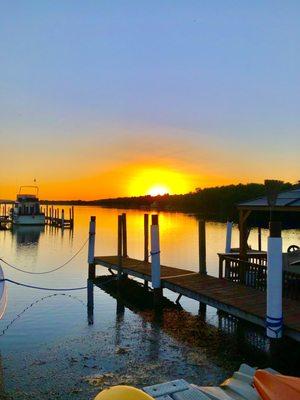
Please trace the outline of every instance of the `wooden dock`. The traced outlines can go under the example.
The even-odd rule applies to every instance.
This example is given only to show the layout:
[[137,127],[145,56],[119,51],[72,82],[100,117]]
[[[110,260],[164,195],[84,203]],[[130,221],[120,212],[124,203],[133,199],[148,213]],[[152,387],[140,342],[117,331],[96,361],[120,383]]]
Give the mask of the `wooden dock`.
[[[161,286],[174,292],[179,295],[183,295],[200,302],[211,306],[242,319],[260,326],[265,327],[266,303],[266,293],[256,289],[232,282],[226,279],[222,279],[184,269],[165,266],[161,265]],[[289,299],[283,299],[284,328],[284,334],[300,342],[300,302]],[[130,276],[142,279],[147,282],[151,281],[151,263],[127,257],[122,257],[122,272]],[[119,262],[120,260],[118,256],[96,256],[94,259],[95,266],[99,265],[115,271],[119,271]]]
[[67,219],[67,217],[64,209],[54,208],[53,204],[49,206],[48,203],[46,206],[42,208],[43,213],[44,211],[45,217],[45,224],[51,226],[58,228],[67,229],[73,229],[74,227],[74,207],[69,208],[69,214]]
[[[206,241],[205,224],[204,220],[199,220],[199,265],[196,272],[185,268],[176,268],[160,264],[160,249],[158,215],[152,215],[151,236],[151,241],[149,241],[149,214],[144,215],[144,261],[128,257],[127,246],[127,231],[126,214],[118,215],[118,228],[117,255],[107,256],[95,256],[96,217],[91,217],[90,223],[88,256],[89,272],[89,282],[92,284],[97,282],[96,270],[98,265],[106,268],[112,273],[117,272],[116,277],[122,285],[123,276],[129,276],[143,280],[146,287],[150,281],[153,290],[155,306],[160,304],[164,288],[178,294],[178,301],[182,295],[196,300],[203,309],[208,305],[235,317],[266,328],[267,295],[266,286],[261,284],[262,272],[267,272],[266,255],[259,252],[259,256],[256,260],[256,253],[249,253],[249,261],[236,258],[225,260],[225,273],[222,259],[219,265],[219,277],[207,275],[206,262]],[[283,296],[282,300],[283,316],[283,334],[300,342],[300,313],[299,286],[300,274],[290,277],[295,290],[286,292],[283,285]],[[273,338],[281,337],[278,331],[271,329]],[[151,252],[149,252],[149,242],[151,242]],[[231,274],[226,271],[229,267]]]

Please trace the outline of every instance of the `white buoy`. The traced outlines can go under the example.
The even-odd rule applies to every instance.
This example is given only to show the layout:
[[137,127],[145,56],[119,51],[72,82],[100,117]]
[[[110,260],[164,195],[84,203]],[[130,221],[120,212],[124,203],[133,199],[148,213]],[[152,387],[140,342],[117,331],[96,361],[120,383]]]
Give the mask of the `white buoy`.
[[160,270],[161,270],[160,265],[160,254],[159,231],[158,218],[157,214],[152,216],[151,235],[151,275],[152,285],[153,289],[158,289],[161,287]]
[[266,320],[267,336],[270,338],[277,339],[282,337],[283,318],[282,309],[282,276],[283,272],[282,263],[282,247],[281,228],[279,222],[270,222],[270,235],[268,239],[267,266],[267,315]]
[[227,222],[226,231],[226,240],[225,253],[230,253],[231,249],[232,239],[232,231],[233,223],[231,222]]

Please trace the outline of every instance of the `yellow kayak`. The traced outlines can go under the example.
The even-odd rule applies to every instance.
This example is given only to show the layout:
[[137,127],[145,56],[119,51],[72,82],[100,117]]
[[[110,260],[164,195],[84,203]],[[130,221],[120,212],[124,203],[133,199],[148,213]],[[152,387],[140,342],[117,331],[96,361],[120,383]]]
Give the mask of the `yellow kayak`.
[[189,383],[182,379],[146,387],[142,390],[127,386],[117,386],[104,390],[96,396],[95,400],[300,400],[300,378],[281,375],[276,371],[271,369],[261,370],[257,370],[243,363],[233,375],[218,387],[200,387]]

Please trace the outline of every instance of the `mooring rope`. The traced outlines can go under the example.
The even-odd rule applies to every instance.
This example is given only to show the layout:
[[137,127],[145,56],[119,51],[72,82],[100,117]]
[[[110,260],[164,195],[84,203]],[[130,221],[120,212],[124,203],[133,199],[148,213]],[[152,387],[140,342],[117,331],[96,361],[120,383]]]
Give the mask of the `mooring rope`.
[[39,290],[54,291],[71,291],[87,289],[87,286],[82,287],[68,288],[49,288],[31,285],[19,282],[6,278],[1,280],[0,281],[0,282],[4,282],[3,281],[11,283],[16,285],[25,287]]
[[51,298],[57,296],[66,296],[79,302],[84,306],[86,306],[86,302],[85,304],[83,301],[76,297],[69,294],[63,293],[57,293],[49,295],[40,298],[30,304],[26,307],[10,321],[2,331],[1,330],[0,337],[4,335],[9,328],[21,317],[24,313],[35,305],[49,298]]
[[1,261],[8,266],[20,272],[33,275],[42,275],[51,273],[61,269],[70,263],[74,258],[78,256],[78,255],[84,248],[88,242],[89,241],[89,237],[74,255],[64,263],[61,265],[52,269],[46,271],[40,272],[34,272],[25,270],[13,265],[4,259],[2,258],[0,258],[0,262]]
[[[24,313],[35,305],[44,300],[52,297],[59,296],[65,296],[78,301],[79,302],[84,306],[88,305],[80,299],[75,296],[69,294],[63,293],[54,293],[56,294],[51,294],[38,299],[37,300],[33,302],[25,308],[10,321],[0,334],[0,337],[4,335],[9,328],[15,323],[15,321],[19,319]],[[49,289],[44,288],[36,287],[15,282],[8,279],[3,279],[5,280],[0,280],[0,282],[3,281],[7,281],[23,286],[37,289],[46,290],[59,290],[57,291],[64,290],[73,290],[86,289],[87,287],[83,288],[61,289]],[[106,280],[105,282],[101,282],[101,285],[105,285],[117,279],[117,276],[115,276],[110,279]]]

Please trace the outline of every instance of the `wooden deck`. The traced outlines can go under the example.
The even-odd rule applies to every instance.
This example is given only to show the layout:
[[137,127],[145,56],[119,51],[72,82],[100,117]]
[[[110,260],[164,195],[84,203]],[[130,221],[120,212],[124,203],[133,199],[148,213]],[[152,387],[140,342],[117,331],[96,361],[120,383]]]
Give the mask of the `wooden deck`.
[[[264,327],[265,325],[266,303],[266,293],[261,291],[208,275],[205,276],[193,271],[170,267],[161,265],[161,281],[162,287],[209,305],[245,320]],[[287,299],[283,299],[284,334],[300,342],[300,301]],[[124,273],[147,281],[151,281],[151,264],[147,262],[130,258],[122,257],[122,269]],[[118,256],[100,256],[94,258],[95,265],[100,265],[113,270],[118,270]]]

